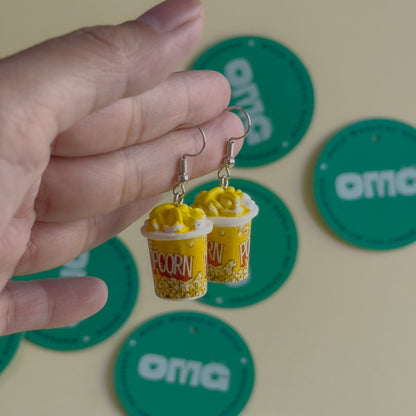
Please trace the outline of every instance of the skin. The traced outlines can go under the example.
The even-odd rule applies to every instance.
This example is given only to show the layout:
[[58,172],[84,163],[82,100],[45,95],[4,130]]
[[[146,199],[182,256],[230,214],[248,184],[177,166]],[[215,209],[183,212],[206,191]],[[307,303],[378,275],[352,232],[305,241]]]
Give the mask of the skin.
[[198,153],[202,138],[196,128],[177,128],[185,123],[196,123],[204,129],[208,143],[202,155],[189,159],[189,170],[192,178],[217,170],[224,155],[225,142],[228,138],[242,135],[244,130],[238,117],[226,110],[230,97],[230,89],[227,81],[221,74],[209,71],[173,72],[195,48],[203,30],[203,10],[199,0],[167,0],[135,20],[116,26],[85,28],[59,38],[53,39],[0,61],[0,242],[0,335],[23,331],[69,325],[95,313],[104,306],[107,298],[107,286],[96,277],[64,278],[26,282],[9,281],[12,276],[35,273],[59,266],[113,237],[155,206],[162,195],[171,189],[176,180],[178,159],[185,153]]

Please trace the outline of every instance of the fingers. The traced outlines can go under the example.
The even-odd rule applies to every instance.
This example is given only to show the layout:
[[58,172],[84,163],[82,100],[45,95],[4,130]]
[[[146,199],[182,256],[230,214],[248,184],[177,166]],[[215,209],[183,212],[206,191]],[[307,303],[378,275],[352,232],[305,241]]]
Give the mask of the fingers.
[[0,294],[0,335],[5,335],[13,333],[39,329],[53,328],[67,325],[84,319],[99,311],[105,305],[107,298],[107,288],[104,282],[98,279],[90,277],[72,278],[64,278],[22,282],[10,281]]
[[39,179],[48,162],[51,144],[58,133],[65,130],[87,115],[124,97],[134,96],[153,87],[165,79],[191,51],[201,35],[203,23],[201,3],[197,0],[167,0],[139,19],[120,25],[82,29],[68,35],[48,41],[25,51],[0,61],[0,194],[6,203],[1,205],[0,235],[18,208],[27,189]]
[[120,208],[106,215],[75,221],[63,223],[39,222],[35,224],[32,230],[31,240],[19,262],[15,270],[15,275],[20,275],[36,273],[54,268],[66,263],[86,251],[90,250],[119,233],[152,208],[162,196],[158,195],[145,200],[137,201]]
[[[165,192],[172,188],[176,180],[178,161],[184,153],[197,153],[201,147],[201,136],[196,128],[176,130],[158,139],[106,154],[80,158],[53,158],[43,177],[35,207],[38,219],[44,221],[71,221],[105,214],[141,198],[145,198]],[[207,147],[200,156],[189,158],[188,164],[190,177],[201,176],[219,167],[224,155],[226,139],[243,134],[243,126],[237,115],[225,111],[220,117],[202,126],[207,136]],[[240,147],[243,141],[236,141],[236,153]]]
[[58,136],[54,143],[52,154],[60,156],[83,156],[104,153],[162,136],[176,127],[184,123],[191,123],[201,124],[216,117],[227,107],[230,97],[230,89],[228,81],[219,73],[211,71],[189,71],[172,74],[168,79],[151,90],[139,96],[121,100],[99,111],[95,112]]
[[0,84],[2,92],[2,104],[14,111],[31,112],[41,116],[39,120],[48,121],[54,120],[57,131],[62,131],[93,111],[106,106],[123,97],[135,96],[155,86],[168,76],[189,54],[201,35],[203,22],[202,15],[202,4],[197,0],[167,0],[138,19],[116,26],[104,26],[82,29],[62,37],[47,41],[28,50],[4,60],[0,67]]

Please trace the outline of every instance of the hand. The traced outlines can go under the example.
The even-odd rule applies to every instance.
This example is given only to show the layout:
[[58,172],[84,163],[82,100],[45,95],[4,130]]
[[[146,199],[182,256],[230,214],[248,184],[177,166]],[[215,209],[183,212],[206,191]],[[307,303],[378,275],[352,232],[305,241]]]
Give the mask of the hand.
[[202,126],[208,138],[206,149],[200,157],[188,159],[193,178],[217,169],[223,156],[225,139],[242,134],[243,128],[237,116],[225,111],[230,97],[229,85],[222,75],[208,71],[172,72],[190,53],[201,35],[203,24],[202,6],[198,0],[167,0],[137,19],[115,27],[99,27],[84,29],[44,43],[0,61],[0,335],[29,330],[62,326],[81,320],[98,311],[106,302],[107,288],[100,279],[89,277],[23,282],[9,281],[12,276],[39,272],[59,266],[109,239],[128,226],[156,204],[161,195],[173,187],[177,173],[177,161],[185,153],[196,153],[201,146],[198,129],[175,130],[180,124],[191,122]]

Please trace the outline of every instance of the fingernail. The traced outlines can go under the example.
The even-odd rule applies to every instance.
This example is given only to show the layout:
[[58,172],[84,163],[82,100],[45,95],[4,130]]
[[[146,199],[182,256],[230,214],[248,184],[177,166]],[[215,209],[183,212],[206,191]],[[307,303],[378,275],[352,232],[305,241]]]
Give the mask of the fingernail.
[[198,0],[167,0],[154,7],[141,16],[138,20],[150,26],[159,32],[169,32],[190,21],[202,15],[203,9],[201,2]]

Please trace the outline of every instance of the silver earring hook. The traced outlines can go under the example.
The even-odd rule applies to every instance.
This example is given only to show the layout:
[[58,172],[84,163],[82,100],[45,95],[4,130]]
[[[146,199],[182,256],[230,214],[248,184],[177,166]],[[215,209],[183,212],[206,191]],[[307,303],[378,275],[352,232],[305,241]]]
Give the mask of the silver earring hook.
[[223,163],[220,169],[218,170],[217,175],[220,181],[221,186],[225,189],[228,187],[229,181],[231,174],[231,168],[235,166],[234,149],[234,142],[237,140],[244,139],[248,134],[250,130],[251,126],[251,120],[249,114],[245,110],[240,107],[236,106],[231,106],[226,109],[226,111],[230,111],[234,110],[239,111],[243,113],[247,123],[246,129],[243,135],[239,137],[233,137],[227,140],[226,145],[226,152]]
[[179,173],[177,179],[177,184],[173,187],[174,203],[175,205],[179,205],[183,203],[184,196],[185,192],[185,184],[189,181],[188,168],[188,157],[194,157],[200,155],[204,150],[206,146],[206,135],[203,129],[199,126],[195,124],[191,123],[187,123],[178,127],[178,129],[183,127],[190,126],[197,128],[201,134],[203,140],[203,144],[199,152],[192,154],[187,153],[183,155],[179,161]]
[[251,128],[251,119],[249,115],[243,108],[236,106],[230,106],[225,110],[227,111],[231,111],[235,110],[236,111],[240,111],[244,116],[246,120],[246,125],[247,123],[246,129],[243,135],[239,137],[233,137],[229,139],[229,141],[236,140],[244,139],[248,135]]
[[206,135],[204,131],[200,126],[193,123],[186,123],[188,124],[184,124],[179,127],[180,128],[188,126],[197,128],[199,131],[201,135],[203,140],[203,144],[202,147],[198,153],[192,154],[187,153],[182,156],[185,157],[194,157],[200,155],[204,150],[206,146]]

